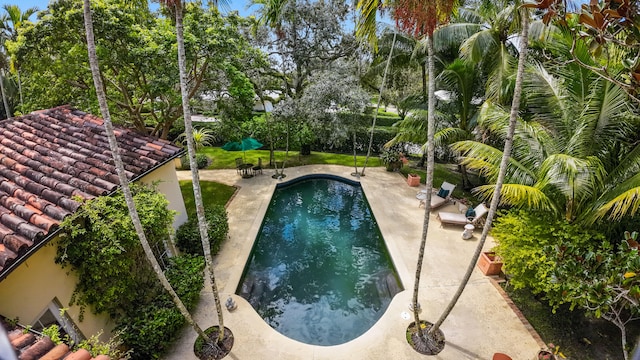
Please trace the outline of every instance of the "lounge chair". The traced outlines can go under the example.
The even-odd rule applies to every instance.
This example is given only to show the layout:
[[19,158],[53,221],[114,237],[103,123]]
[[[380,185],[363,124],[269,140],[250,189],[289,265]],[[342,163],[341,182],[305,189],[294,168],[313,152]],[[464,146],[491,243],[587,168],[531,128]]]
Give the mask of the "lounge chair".
[[482,203],[475,207],[475,215],[472,219],[467,218],[466,213],[444,212],[438,212],[437,219],[441,221],[441,225],[448,224],[463,225],[470,224],[475,225],[489,212],[485,205]]
[[[456,186],[453,184],[444,181],[440,188],[436,193],[435,188],[431,198],[431,209],[435,209],[445,204],[450,201],[453,192]],[[425,205],[426,194],[425,193],[426,190],[423,190],[416,195],[420,199],[419,208]],[[439,194],[440,194],[445,196],[439,196]],[[442,192],[443,190],[444,194]]]

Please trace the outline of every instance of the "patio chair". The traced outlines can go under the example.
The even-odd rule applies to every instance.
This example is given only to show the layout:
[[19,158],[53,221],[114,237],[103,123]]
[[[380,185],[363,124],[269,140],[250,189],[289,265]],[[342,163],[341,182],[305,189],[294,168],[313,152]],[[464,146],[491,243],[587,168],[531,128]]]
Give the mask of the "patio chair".
[[485,205],[481,203],[473,209],[476,214],[472,217],[467,217],[467,214],[463,213],[447,212],[438,212],[437,219],[441,221],[441,226],[445,224],[464,225],[470,224],[475,225],[489,212]]
[[258,173],[262,174],[262,157],[258,158],[258,164],[252,168],[253,174],[255,175]]
[[[435,209],[445,204],[450,201],[451,197],[456,185],[444,181],[436,194],[435,189],[431,199],[431,209]],[[416,195],[420,199],[419,208],[425,206],[426,194],[425,195],[426,190],[423,190]]]
[[240,174],[242,169],[242,166],[244,163],[242,158],[237,158],[235,159],[236,167],[237,174]]

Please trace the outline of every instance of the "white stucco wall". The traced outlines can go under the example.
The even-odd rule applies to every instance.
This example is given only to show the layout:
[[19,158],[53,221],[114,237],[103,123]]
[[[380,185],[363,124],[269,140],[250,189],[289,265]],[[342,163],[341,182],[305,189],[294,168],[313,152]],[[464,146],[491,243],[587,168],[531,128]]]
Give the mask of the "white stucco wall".
[[185,206],[180,189],[179,183],[176,172],[174,162],[169,162],[144,177],[140,180],[146,184],[150,184],[157,182],[157,189],[164,194],[169,202],[169,209],[173,210],[177,212],[173,225],[174,229],[185,222],[187,219],[187,215]]

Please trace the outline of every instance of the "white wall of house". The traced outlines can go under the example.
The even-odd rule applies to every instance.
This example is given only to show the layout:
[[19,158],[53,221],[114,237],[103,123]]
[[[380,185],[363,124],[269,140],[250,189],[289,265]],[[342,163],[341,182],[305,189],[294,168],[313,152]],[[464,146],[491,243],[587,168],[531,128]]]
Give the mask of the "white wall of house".
[[169,162],[144,177],[140,180],[148,185],[158,181],[157,186],[158,190],[164,194],[169,202],[169,209],[178,212],[174,219],[173,226],[176,229],[187,220],[187,215],[185,206],[180,189],[174,162]]

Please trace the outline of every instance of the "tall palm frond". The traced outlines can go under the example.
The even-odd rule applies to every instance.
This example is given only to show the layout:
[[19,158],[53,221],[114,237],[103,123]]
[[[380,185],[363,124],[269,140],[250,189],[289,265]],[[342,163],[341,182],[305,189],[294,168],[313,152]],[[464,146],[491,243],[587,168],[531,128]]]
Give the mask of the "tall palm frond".
[[[489,145],[474,141],[460,141],[451,145],[451,148],[461,154],[462,158],[461,163],[471,169],[477,170],[480,175],[485,176],[491,181],[495,181],[498,173],[503,152]],[[537,176],[535,172],[512,157],[509,162],[505,179],[509,182],[532,185],[536,183]]]
[[635,175],[629,178],[612,189],[606,192],[594,202],[592,211],[584,213],[583,217],[586,222],[591,223],[601,219],[606,219],[614,221],[618,220],[625,216],[635,216],[638,212],[640,208],[640,173],[636,173]]
[[[548,197],[546,193],[536,186],[508,183],[502,185],[499,205],[539,210],[544,211],[559,212],[553,201]],[[473,189],[473,193],[485,201],[491,201],[494,193],[495,185],[483,185]]]

